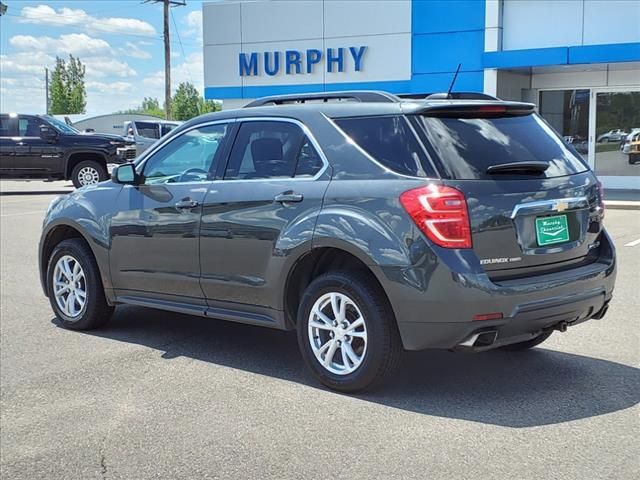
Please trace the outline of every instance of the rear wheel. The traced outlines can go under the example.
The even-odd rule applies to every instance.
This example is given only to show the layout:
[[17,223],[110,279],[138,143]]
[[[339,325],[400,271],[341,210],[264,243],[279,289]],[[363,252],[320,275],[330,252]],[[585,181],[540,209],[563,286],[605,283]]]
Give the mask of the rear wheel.
[[634,164],[639,161],[640,161],[640,154],[630,154],[628,158],[628,163],[630,164]]
[[315,279],[308,287],[304,293],[298,315],[297,330],[299,347],[306,364],[321,382],[330,388],[345,392],[359,391],[379,384],[397,365],[403,353],[393,314],[385,296],[365,273],[330,272]]
[[55,247],[49,259],[47,271],[47,282],[48,294],[51,305],[57,317],[65,328],[76,330],[85,330],[97,328],[105,324],[111,318],[114,308],[107,304],[98,268],[90,248],[83,240],[75,238],[63,241]]
[[108,179],[108,174],[106,168],[98,162],[89,160],[87,161],[83,161],[79,163],[73,168],[72,175],[72,181],[75,187],[78,188],[88,185],[95,184]]
[[502,347],[503,350],[518,351],[527,350],[533,348],[547,340],[553,332],[552,331],[543,333],[532,339],[527,341],[513,344]]

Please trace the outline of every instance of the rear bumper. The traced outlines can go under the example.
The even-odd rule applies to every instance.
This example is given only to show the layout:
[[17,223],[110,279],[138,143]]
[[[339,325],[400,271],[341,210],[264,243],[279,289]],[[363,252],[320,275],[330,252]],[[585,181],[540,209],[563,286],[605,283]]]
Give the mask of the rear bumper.
[[[550,329],[574,325],[590,319],[602,317],[612,297],[616,273],[615,255],[610,238],[603,233],[600,259],[595,263],[561,272],[498,283],[494,283],[483,273],[454,273],[442,262],[431,258],[429,265],[409,268],[383,267],[384,284],[395,313],[404,348],[408,350],[469,348],[473,350],[484,350],[528,340]],[[488,344],[471,342],[475,333],[497,332],[496,339]],[[474,321],[474,314],[502,313],[503,319]]]

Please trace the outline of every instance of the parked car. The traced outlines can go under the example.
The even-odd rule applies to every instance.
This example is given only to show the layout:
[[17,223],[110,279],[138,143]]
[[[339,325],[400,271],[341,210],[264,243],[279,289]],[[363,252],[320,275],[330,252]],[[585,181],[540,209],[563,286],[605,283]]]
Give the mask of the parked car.
[[162,121],[164,120],[152,121],[136,121],[124,121],[124,126],[123,135],[135,142],[137,155],[139,155],[151,146],[158,140],[180,125],[183,122]]
[[640,129],[639,131],[628,136],[625,145],[625,151],[624,153],[628,154],[628,164],[633,165],[640,161]]
[[597,143],[601,143],[614,142],[621,141],[619,140],[628,134],[621,129],[614,129],[602,134],[597,137]]
[[42,286],[61,325],[75,331],[100,327],[108,321],[116,304],[136,305],[286,330],[296,329],[299,347],[306,364],[322,383],[340,391],[357,391],[377,384],[395,368],[403,350],[443,349],[477,351],[494,349],[527,350],[545,341],[554,332],[605,315],[612,295],[616,270],[614,246],[603,225],[604,209],[601,188],[593,172],[535,111],[533,104],[501,101],[489,96],[469,101],[465,94],[431,96],[422,101],[405,101],[384,92],[339,92],[264,98],[245,108],[208,114],[189,121],[166,136],[133,163],[117,167],[112,180],[54,200],[46,213],[39,250]]
[[0,114],[0,176],[4,178],[31,178],[71,180],[76,187],[94,184],[109,178],[108,169],[109,164],[121,164],[135,157],[134,143],[116,135],[82,134],[71,126],[53,117],[45,115]]
[[623,153],[627,154],[629,153],[631,144],[635,137],[639,135],[640,133],[640,128],[635,128],[630,131],[630,133],[625,136],[621,141],[621,149]]

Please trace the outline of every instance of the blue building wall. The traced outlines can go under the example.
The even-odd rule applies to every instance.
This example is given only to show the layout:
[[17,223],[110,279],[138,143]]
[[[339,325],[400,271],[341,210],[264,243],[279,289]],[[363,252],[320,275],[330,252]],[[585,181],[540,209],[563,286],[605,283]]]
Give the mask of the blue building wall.
[[412,77],[410,87],[411,93],[422,93],[447,91],[459,62],[462,66],[453,90],[482,92],[484,80],[482,62],[484,51],[485,0],[414,0],[412,7]]
[[412,63],[411,79],[400,79],[391,81],[317,84],[300,84],[265,86],[225,87],[205,87],[205,98],[210,99],[241,98],[253,98],[270,95],[356,89],[377,89],[397,93],[428,93],[446,91],[449,87],[457,67],[461,62],[461,69],[455,84],[454,91],[483,91],[483,74],[482,65],[484,48],[485,0],[412,0],[412,45],[411,49]]

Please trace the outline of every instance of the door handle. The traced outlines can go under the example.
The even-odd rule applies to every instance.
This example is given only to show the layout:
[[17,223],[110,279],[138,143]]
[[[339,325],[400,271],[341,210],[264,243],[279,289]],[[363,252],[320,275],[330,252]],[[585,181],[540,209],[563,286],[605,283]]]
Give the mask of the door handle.
[[180,201],[175,204],[175,208],[180,209],[191,209],[196,207],[200,204],[197,201],[187,198]]
[[275,196],[274,199],[277,202],[283,203],[296,202],[300,202],[303,200],[303,196],[304,195],[291,192],[285,192]]

